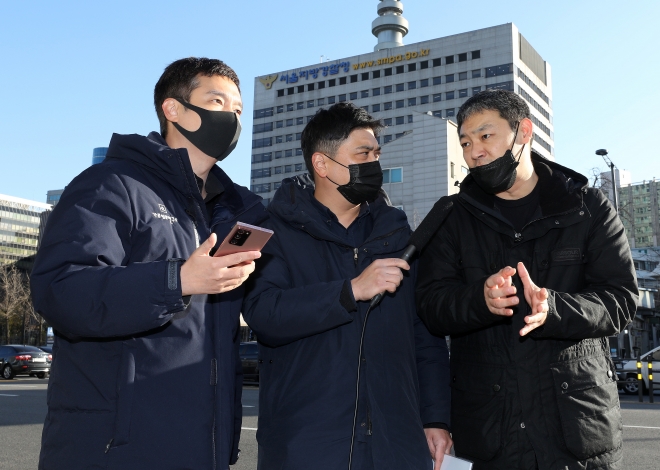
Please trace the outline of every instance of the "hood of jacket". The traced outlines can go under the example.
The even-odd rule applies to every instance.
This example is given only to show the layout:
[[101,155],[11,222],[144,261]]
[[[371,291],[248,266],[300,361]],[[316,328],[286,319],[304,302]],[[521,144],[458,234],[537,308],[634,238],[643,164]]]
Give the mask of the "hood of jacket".
[[[268,212],[280,218],[296,228],[307,232],[315,238],[345,245],[346,241],[338,237],[329,227],[325,216],[318,211],[313,202],[314,194],[314,182],[308,174],[283,179],[281,187],[277,191],[268,207]],[[376,200],[368,205],[374,223],[372,232],[367,239],[367,242],[374,239],[379,238],[408,227],[408,222],[405,212],[400,210],[393,210],[390,199],[382,188],[380,194]]]

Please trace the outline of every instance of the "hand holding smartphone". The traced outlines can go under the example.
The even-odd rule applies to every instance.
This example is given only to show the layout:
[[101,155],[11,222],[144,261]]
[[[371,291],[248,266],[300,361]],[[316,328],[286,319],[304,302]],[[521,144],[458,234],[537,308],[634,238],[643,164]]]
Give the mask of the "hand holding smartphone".
[[213,256],[224,256],[235,253],[251,251],[261,251],[274,232],[271,230],[241,222],[237,222],[218,248]]

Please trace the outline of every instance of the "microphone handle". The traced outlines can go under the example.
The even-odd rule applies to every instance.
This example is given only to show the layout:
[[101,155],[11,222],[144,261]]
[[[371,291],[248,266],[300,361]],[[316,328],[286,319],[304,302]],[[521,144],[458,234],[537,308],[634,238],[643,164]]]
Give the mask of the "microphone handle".
[[[409,245],[404,251],[400,257],[403,261],[409,262],[416,250],[416,247],[413,245]],[[370,302],[370,309],[372,309],[379,304],[383,297],[385,293],[380,293],[375,295]]]

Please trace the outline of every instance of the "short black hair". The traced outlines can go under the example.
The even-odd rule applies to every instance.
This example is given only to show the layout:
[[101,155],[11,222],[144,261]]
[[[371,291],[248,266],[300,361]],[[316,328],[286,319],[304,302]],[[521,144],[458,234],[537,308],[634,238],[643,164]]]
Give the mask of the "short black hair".
[[458,131],[460,135],[462,125],[472,114],[492,110],[499,112],[500,117],[508,121],[513,132],[523,118],[531,118],[530,110],[527,104],[520,96],[513,92],[505,90],[486,90],[478,93],[467,100],[460,108],[457,115]]
[[383,126],[380,120],[374,118],[364,109],[349,102],[340,102],[327,109],[320,108],[305,127],[301,137],[301,146],[306,166],[310,176],[314,179],[314,171],[312,163],[312,155],[316,152],[321,152],[331,157],[335,155],[339,147],[355,129],[371,129],[377,137]]
[[217,75],[226,77],[234,82],[240,91],[240,82],[234,70],[223,62],[215,59],[190,57],[188,58],[180,59],[167,66],[158,81],[154,89],[154,104],[160,124],[161,135],[166,138],[167,128],[167,121],[162,110],[162,103],[169,98],[179,98],[189,102],[192,92],[199,86],[198,75],[211,77]]

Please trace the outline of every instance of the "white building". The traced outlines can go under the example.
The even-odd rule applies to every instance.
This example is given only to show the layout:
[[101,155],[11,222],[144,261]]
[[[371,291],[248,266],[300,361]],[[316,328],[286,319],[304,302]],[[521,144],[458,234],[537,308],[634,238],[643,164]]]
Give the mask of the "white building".
[[267,204],[283,178],[306,172],[299,140],[305,125],[318,109],[343,101],[352,101],[388,125],[379,138],[384,151],[381,162],[389,182],[385,186],[393,204],[405,210],[413,226],[416,218],[423,218],[436,200],[454,190],[454,182],[462,180],[461,166],[465,166],[456,136],[456,127],[452,123],[459,108],[469,96],[488,88],[506,89],[519,93],[529,104],[535,126],[534,150],[553,160],[552,83],[550,67],[511,23],[408,45],[397,46],[407,31],[407,22],[403,19],[401,1],[383,0],[378,5],[379,18],[374,21],[372,32],[380,39],[375,51],[332,61],[269,74],[255,78],[254,113],[251,175],[251,189],[263,196]]

